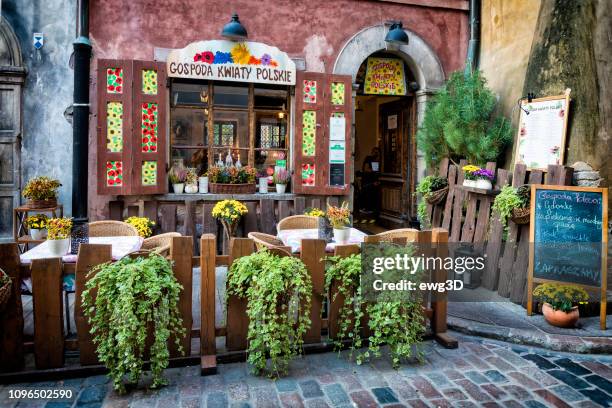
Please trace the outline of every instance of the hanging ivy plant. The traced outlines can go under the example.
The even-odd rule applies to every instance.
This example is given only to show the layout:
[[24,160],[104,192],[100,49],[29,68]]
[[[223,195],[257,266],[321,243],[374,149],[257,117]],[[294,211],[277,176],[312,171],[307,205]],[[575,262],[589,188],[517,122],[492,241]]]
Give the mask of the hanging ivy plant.
[[255,375],[267,372],[270,377],[278,377],[286,373],[290,361],[302,351],[303,337],[311,324],[310,313],[312,285],[310,276],[303,262],[295,257],[280,257],[265,250],[239,258],[232,264],[228,274],[228,293],[247,299],[247,314],[250,320],[248,331],[248,362],[252,365]]
[[[339,310],[338,319],[338,332],[334,344],[335,349],[339,351],[343,345],[343,340],[349,339],[351,343],[351,351],[362,346],[362,340],[360,335],[361,323],[363,316],[363,303],[361,295],[360,279],[361,267],[361,256],[358,254],[353,254],[346,257],[335,256],[326,258],[328,265],[325,276],[325,293],[331,293],[331,300],[335,302],[340,294],[344,300]],[[332,294],[332,288],[336,290]]]
[[[133,259],[126,257],[118,261],[101,264],[93,268],[88,275],[89,279],[82,297],[84,312],[91,326],[91,331],[99,360],[107,367],[115,388],[120,394],[125,392],[124,379],[127,375],[127,382],[136,385],[143,371],[144,357],[149,328],[153,330],[153,344],[149,347],[150,367],[153,381],[152,388],[167,384],[162,374],[169,361],[168,340],[173,333],[180,352],[182,352],[180,340],[185,334],[178,308],[179,295],[183,288],[175,279],[170,262],[160,255],[151,254],[147,257],[140,257]],[[94,301],[91,290],[98,290]]]

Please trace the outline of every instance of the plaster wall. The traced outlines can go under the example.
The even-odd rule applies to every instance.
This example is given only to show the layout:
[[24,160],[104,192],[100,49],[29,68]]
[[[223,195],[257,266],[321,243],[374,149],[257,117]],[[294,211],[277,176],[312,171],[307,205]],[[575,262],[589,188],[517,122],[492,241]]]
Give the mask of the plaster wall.
[[[169,0],[162,2],[150,0],[99,0],[91,3],[90,18],[90,37],[95,58],[152,60],[156,49],[181,48],[194,41],[220,38],[220,31],[233,12],[237,12],[249,35],[249,40],[261,42],[276,46],[293,58],[304,59],[306,70],[311,71],[332,73],[337,59],[345,44],[357,33],[369,27],[380,25],[389,20],[402,20],[405,28],[417,34],[436,54],[446,74],[462,68],[467,47],[468,27],[467,1],[440,2],[439,7],[400,4],[373,0],[271,0],[259,1],[239,0],[229,3],[223,0]],[[94,183],[90,183],[90,217],[95,218],[106,217],[108,196],[97,196]],[[95,173],[95,125],[92,122],[90,136],[90,181]],[[97,64],[93,59],[92,75]]]
[[[519,116],[517,101],[521,97],[531,48],[540,8],[541,0],[483,0],[481,11],[481,36],[480,67],[486,78],[488,85],[499,98],[499,113],[511,119],[513,126],[517,127]],[[507,149],[505,168],[510,168],[513,152],[513,147]]]
[[[73,90],[73,72],[69,66],[69,59],[72,52],[72,42],[75,38],[76,4],[74,0],[2,0],[2,15],[8,20],[18,37],[27,73],[23,96],[23,129],[21,153],[22,179],[23,183],[34,176],[45,175],[59,179],[62,184],[59,193],[59,200],[64,205],[65,214],[71,214],[72,166],[72,127],[64,117],[64,110],[72,104]],[[33,48],[32,38],[34,32],[42,32],[44,36],[44,46],[40,51]]]

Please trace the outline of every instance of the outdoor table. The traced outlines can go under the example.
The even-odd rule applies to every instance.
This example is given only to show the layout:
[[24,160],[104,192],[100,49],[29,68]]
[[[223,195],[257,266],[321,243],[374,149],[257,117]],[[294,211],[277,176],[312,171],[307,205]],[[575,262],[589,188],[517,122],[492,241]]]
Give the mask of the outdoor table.
[[[302,239],[319,239],[319,229],[288,229],[286,230],[282,230],[278,232],[278,238],[287,246],[291,247],[292,253],[299,253],[301,250],[301,243]],[[367,234],[354,228],[350,228],[350,235],[348,241],[342,245],[353,244],[361,244]],[[333,252],[337,244],[338,243],[332,241],[326,245],[326,252]]]

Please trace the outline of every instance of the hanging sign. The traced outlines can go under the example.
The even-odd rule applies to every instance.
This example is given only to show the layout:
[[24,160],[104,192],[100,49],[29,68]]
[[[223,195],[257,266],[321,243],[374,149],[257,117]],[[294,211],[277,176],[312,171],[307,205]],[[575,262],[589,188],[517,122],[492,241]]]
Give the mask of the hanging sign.
[[345,183],[345,164],[330,164],[330,183],[329,181],[330,186],[336,186],[344,187]]
[[520,101],[521,105],[517,147],[516,148],[516,162],[527,166],[528,170],[536,169],[546,171],[548,165],[559,165],[564,163],[564,156],[570,92],[568,88],[565,95],[534,99],[530,103],[527,99]]
[[380,58],[370,57],[367,61],[367,65],[364,89],[364,94],[391,95],[406,95],[406,88],[404,68],[404,64],[401,59],[391,58]]
[[552,282],[560,282],[579,285],[592,290],[601,292],[601,328],[605,330],[605,313],[606,295],[608,218],[607,209],[607,188],[540,185],[532,185],[531,196],[530,248],[527,313],[531,315],[533,283]]
[[346,126],[345,124],[346,122],[344,117],[335,117],[331,116],[330,119],[330,126],[329,130],[330,140],[340,140],[344,141],[345,139]]
[[344,140],[340,141],[330,141],[329,148],[329,163],[337,163],[344,164],[346,160],[346,144]]
[[223,40],[212,40],[192,43],[182,49],[175,49],[168,54],[167,63],[168,77],[229,81],[289,85],[295,85],[296,69],[295,63],[288,55],[277,48],[259,42],[235,42]]

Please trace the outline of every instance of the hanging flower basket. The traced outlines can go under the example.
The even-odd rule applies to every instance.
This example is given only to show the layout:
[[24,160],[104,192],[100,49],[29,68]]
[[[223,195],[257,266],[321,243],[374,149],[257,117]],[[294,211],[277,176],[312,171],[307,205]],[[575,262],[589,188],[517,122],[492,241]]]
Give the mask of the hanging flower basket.
[[26,203],[26,206],[31,209],[37,209],[52,208],[57,206],[57,200],[58,199],[54,198],[53,199],[41,200],[34,200],[28,199]]
[[11,295],[12,285],[12,281],[4,271],[0,268],[0,311],[2,311],[6,305]]
[[256,184],[249,183],[241,184],[231,184],[213,183],[209,183],[209,192],[213,194],[251,194],[255,193],[257,188]]
[[528,224],[530,221],[530,210],[529,206],[524,208],[514,208],[512,211],[511,220],[515,223],[521,225]]
[[434,205],[435,205],[441,202],[445,198],[447,194],[449,189],[448,187],[445,187],[441,189],[433,192],[427,195],[426,200],[429,204]]

